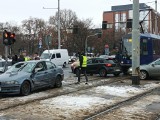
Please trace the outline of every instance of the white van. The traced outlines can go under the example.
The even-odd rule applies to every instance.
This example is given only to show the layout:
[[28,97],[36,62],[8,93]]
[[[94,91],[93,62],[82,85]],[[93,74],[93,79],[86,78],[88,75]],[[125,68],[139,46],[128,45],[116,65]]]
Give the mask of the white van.
[[54,49],[50,50],[46,50],[41,54],[40,59],[52,60],[50,61],[52,62],[58,66],[61,66],[66,67],[66,64],[68,64],[69,60],[68,50],[66,49]]

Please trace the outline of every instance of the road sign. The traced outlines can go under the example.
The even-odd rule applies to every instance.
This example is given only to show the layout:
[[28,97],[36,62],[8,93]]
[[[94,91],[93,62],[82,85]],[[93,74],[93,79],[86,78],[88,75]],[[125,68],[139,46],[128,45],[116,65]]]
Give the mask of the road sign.
[[40,38],[39,41],[39,45],[42,46],[42,38]]

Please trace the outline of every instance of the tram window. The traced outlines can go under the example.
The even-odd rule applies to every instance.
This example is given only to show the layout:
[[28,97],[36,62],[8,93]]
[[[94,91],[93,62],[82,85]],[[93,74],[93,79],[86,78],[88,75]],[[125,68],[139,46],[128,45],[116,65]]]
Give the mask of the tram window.
[[159,55],[160,53],[159,47],[160,45],[160,40],[156,39],[154,39],[153,42],[153,47],[152,45],[153,49],[153,55]]
[[148,55],[148,53],[147,40],[145,39],[140,40],[142,41],[140,48],[141,46],[140,50],[142,51],[140,51],[141,55]]

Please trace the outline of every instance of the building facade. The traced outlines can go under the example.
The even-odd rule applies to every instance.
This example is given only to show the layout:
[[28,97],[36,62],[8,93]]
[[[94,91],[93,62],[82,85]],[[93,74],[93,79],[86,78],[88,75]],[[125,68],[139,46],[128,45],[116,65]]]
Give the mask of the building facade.
[[[129,5],[112,6],[111,9],[111,11],[104,11],[103,14],[103,21],[107,21],[107,29],[105,30],[103,30],[104,36],[105,37],[108,39],[111,45],[112,46],[116,46],[123,35],[128,34],[126,33],[132,32],[132,28],[127,28],[127,23],[128,19],[133,19],[133,13],[132,4],[127,4]],[[159,34],[160,36],[160,14],[154,10],[154,9],[149,6],[148,6],[144,3],[140,3],[139,5],[140,11],[140,15],[139,19],[142,24],[141,23],[144,33],[151,33],[155,34],[155,25],[157,26],[157,34]],[[142,33],[142,30],[140,26],[141,31]],[[156,23],[157,20],[157,24],[154,23]]]

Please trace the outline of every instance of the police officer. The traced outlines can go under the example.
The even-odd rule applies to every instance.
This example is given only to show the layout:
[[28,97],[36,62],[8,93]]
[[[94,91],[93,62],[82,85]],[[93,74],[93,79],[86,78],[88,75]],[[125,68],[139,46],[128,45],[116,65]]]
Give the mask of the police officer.
[[88,78],[86,73],[87,61],[87,57],[86,57],[84,52],[82,52],[80,56],[79,54],[79,60],[80,64],[79,69],[78,82],[79,83],[80,83],[80,79],[81,73],[83,73],[85,77],[86,81],[85,85],[86,84],[88,84]]

